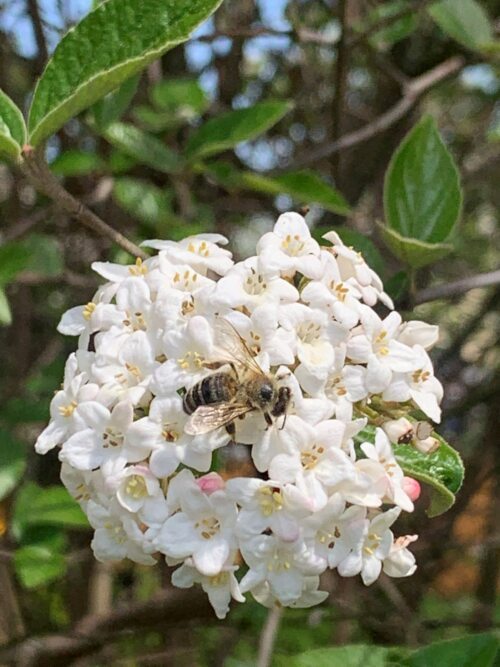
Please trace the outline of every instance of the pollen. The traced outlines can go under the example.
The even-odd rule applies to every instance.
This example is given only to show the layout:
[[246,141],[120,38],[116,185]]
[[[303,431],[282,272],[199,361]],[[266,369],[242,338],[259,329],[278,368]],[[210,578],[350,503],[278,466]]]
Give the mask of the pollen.
[[97,303],[96,305],[94,302],[88,302],[83,309],[83,313],[82,313],[85,320],[89,321],[92,315],[96,308]]
[[77,402],[73,400],[68,404],[64,406],[59,406],[58,410],[61,415],[62,416],[67,418],[73,415],[74,412],[77,407]]
[[146,266],[143,263],[143,261],[139,256],[136,260],[136,261],[135,265],[129,267],[129,271],[130,275],[135,276],[142,276],[146,275],[148,271]]
[[139,475],[132,475],[129,480],[126,484],[125,489],[125,493],[134,499],[139,499],[144,497],[148,495],[147,487],[146,482],[143,476]]

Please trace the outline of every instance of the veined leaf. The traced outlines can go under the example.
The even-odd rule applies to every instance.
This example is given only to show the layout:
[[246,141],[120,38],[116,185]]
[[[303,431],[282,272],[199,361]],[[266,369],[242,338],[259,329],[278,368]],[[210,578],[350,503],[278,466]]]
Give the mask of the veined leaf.
[[72,30],[62,39],[48,63],[36,87],[29,115],[30,144],[36,145],[58,130],[66,121],[88,107],[148,65],[169,49],[186,40],[192,31],[215,11],[223,0],[107,0],[92,11]]
[[436,665],[442,667],[493,667],[495,660],[500,649],[499,637],[492,633],[482,633],[474,635],[474,634],[455,639],[436,642],[412,653],[403,663],[405,667],[427,667]]
[[159,139],[141,130],[130,124],[118,122],[110,124],[104,131],[103,135],[113,146],[132,158],[141,163],[165,173],[175,173],[179,171],[181,167],[181,160],[180,156],[167,146]]
[[427,10],[431,17],[444,32],[457,41],[470,49],[480,51],[487,49],[494,39],[492,25],[484,8],[475,0],[443,0],[431,5]]
[[428,243],[412,238],[406,238],[386,226],[379,225],[382,235],[384,241],[394,255],[402,261],[412,267],[416,269],[435,262],[444,257],[453,251],[453,245],[445,243]]
[[26,128],[24,119],[20,110],[8,96],[0,89],[0,155],[4,155],[14,161],[18,160],[20,156],[22,147],[26,142]]
[[235,147],[239,143],[253,139],[266,131],[275,124],[292,108],[292,103],[285,101],[265,101],[257,104],[252,107],[235,110],[215,117],[209,120],[193,133],[187,145],[187,156],[191,159],[209,156]]
[[458,171],[451,156],[441,138],[432,117],[426,116],[407,135],[394,154],[387,171],[384,187],[384,206],[387,225],[402,236],[430,243],[438,243],[444,241],[449,235],[459,216],[462,199]]

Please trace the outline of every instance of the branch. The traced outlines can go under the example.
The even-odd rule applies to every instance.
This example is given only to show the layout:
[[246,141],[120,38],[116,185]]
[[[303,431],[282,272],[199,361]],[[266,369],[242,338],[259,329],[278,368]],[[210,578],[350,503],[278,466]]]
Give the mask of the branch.
[[[346,66],[347,62],[347,41],[346,37],[347,29],[348,5],[348,0],[339,0],[338,9],[338,17],[341,27],[341,36],[337,48],[337,55],[335,71],[334,88],[334,95],[332,113],[332,136],[333,142],[337,140],[341,133],[341,123],[343,115],[347,70]],[[340,164],[339,157],[337,154],[334,164],[334,176],[339,179]]]
[[461,70],[465,63],[465,59],[460,56],[455,56],[441,63],[427,72],[409,81],[403,88],[404,92],[403,96],[395,105],[372,121],[358,130],[347,134],[334,141],[322,146],[315,150],[310,151],[308,155],[293,164],[293,168],[300,168],[309,165],[340,151],[354,146],[368,140],[391,127],[407,114],[424,93],[439,82]]
[[137,631],[142,628],[163,627],[175,624],[187,624],[190,620],[203,618],[208,620],[215,617],[207,598],[198,587],[188,590],[169,589],[158,594],[146,602],[133,603],[120,605],[107,615],[90,615],[85,617],[65,634],[57,634],[39,637],[32,637],[0,651],[0,664],[11,663],[25,667],[49,667],[66,666],[76,658],[92,654],[127,631]]
[[41,72],[48,59],[48,50],[42,20],[41,18],[37,0],[27,0],[27,10],[32,22],[35,37],[38,50],[37,61],[37,69]]
[[449,283],[433,286],[423,290],[417,293],[415,301],[416,305],[440,299],[447,299],[464,293],[477,288],[482,288],[500,284],[500,270],[472,276]]
[[120,233],[111,227],[68,192],[51,172],[42,155],[31,147],[27,147],[23,150],[24,162],[24,171],[35,187],[51,199],[63,210],[82,224],[121,247],[132,255],[144,259],[148,257],[146,253]]

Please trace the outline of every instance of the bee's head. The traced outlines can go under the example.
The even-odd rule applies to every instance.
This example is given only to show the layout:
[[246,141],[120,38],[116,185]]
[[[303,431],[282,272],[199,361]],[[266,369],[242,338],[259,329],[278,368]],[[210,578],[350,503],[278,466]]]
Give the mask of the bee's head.
[[275,387],[270,382],[266,382],[261,385],[259,392],[259,397],[263,405],[270,403],[274,399],[275,395]]

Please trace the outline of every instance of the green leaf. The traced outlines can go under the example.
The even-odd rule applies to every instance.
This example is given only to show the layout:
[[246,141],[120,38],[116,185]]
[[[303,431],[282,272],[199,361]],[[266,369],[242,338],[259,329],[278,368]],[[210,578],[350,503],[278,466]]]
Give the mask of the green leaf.
[[297,655],[284,657],[276,656],[277,667],[361,667],[386,667],[393,660],[398,660],[402,654],[401,649],[367,645],[351,645],[349,646],[314,649]]
[[500,645],[498,637],[492,633],[481,633],[483,634],[469,635],[461,638],[437,642],[413,652],[404,663],[406,667],[428,667],[432,666],[447,667],[492,667],[499,651]]
[[123,82],[119,88],[97,102],[92,109],[94,122],[99,131],[103,131],[107,126],[121,118],[129,106],[137,90],[140,79],[140,74],[136,74]]
[[21,478],[25,471],[27,454],[26,450],[19,441],[13,439],[10,433],[4,429],[0,429],[0,501],[10,494]]
[[22,247],[28,252],[28,257],[23,270],[28,271],[49,277],[53,277],[61,275],[64,270],[64,260],[60,244],[56,238],[50,235],[33,233],[22,242]]
[[470,49],[480,51],[488,47],[494,40],[492,25],[486,12],[479,2],[475,0],[443,0],[430,6],[427,11],[440,28],[452,38]]
[[8,158],[14,161],[18,160],[20,156],[22,148],[26,142],[26,128],[23,116],[20,110],[8,96],[0,89],[0,155],[4,155]]
[[400,271],[389,278],[385,283],[385,290],[394,301],[396,302],[404,298],[408,292],[410,284],[409,275],[407,271]]
[[24,246],[23,242],[13,241],[0,247],[0,286],[5,285],[12,281],[16,276],[26,268],[29,260],[29,250]]
[[148,131],[155,133],[158,133],[167,130],[172,130],[182,123],[179,119],[167,111],[158,111],[147,105],[138,105],[133,108],[131,113],[133,118],[144,128]]
[[[374,33],[369,40],[372,45],[377,48],[385,49],[400,41],[410,35],[416,28],[418,24],[418,18],[417,13],[407,12],[406,14],[395,20],[386,27]],[[370,21],[370,25],[375,25],[398,14],[403,10],[408,7],[406,0],[394,0],[390,2],[383,3],[373,9],[369,15]]]
[[464,478],[464,469],[462,461],[458,452],[445,442],[443,438],[434,432],[433,437],[437,438],[441,443],[438,449],[431,454],[423,454],[410,445],[403,445],[393,444],[393,450],[400,466],[406,474],[428,485],[431,490],[431,501],[427,513],[429,517],[434,517],[447,511],[454,503],[456,494],[460,488]]
[[173,217],[171,205],[172,201],[172,193],[165,189],[161,189],[147,181],[130,178],[117,178],[114,183],[113,193],[114,197],[118,204],[132,215],[141,221],[147,224],[156,226],[166,222]]
[[275,124],[287,113],[292,109],[292,103],[284,101],[267,101],[258,103],[252,107],[232,111],[212,118],[195,131],[188,142],[187,149],[187,156],[192,159],[212,155],[233,148],[239,143],[253,139],[266,131]]
[[88,527],[88,522],[84,513],[76,502],[62,486],[40,487],[33,483],[28,483],[17,493],[13,515],[12,528],[15,536],[19,538],[27,528],[35,526],[62,526],[70,528],[83,528]]
[[210,102],[206,94],[196,79],[175,79],[173,80],[165,80],[158,83],[152,88],[150,97],[152,102],[158,109],[169,112],[180,119],[189,120],[203,113],[208,107]]
[[242,183],[247,188],[271,194],[287,194],[303,204],[318,204],[329,211],[346,216],[351,210],[348,204],[342,195],[315,172],[308,170],[294,172],[290,172],[274,177],[269,177],[251,172],[245,172],[242,176]]
[[0,326],[5,325],[9,326],[12,322],[12,316],[10,306],[4,289],[0,285]]
[[103,170],[105,164],[101,157],[96,153],[75,149],[71,149],[63,152],[52,162],[50,166],[53,173],[59,176],[69,177],[76,176],[82,176]]
[[426,116],[409,132],[392,157],[385,179],[384,190],[384,205],[386,221],[389,227],[403,236],[431,243],[442,242],[448,237],[459,216],[462,199],[458,172],[453,160],[442,140],[432,117]]
[[113,146],[137,161],[164,173],[177,173],[182,167],[180,156],[167,146],[159,139],[139,129],[132,125],[119,122],[110,125],[104,130],[103,135]]
[[72,30],[68,32],[58,45],[43,73],[35,90],[29,116],[30,144],[37,145],[58,130],[67,121],[114,89],[158,58],[169,49],[185,41],[193,30],[212,14],[220,4],[222,0],[107,0],[92,11]]
[[65,558],[63,554],[53,549],[47,544],[42,543],[24,546],[17,549],[14,555],[14,565],[16,574],[24,588],[31,589],[46,585],[54,581],[63,577],[66,572],[67,567]]
[[435,262],[444,257],[453,251],[453,245],[444,243],[428,243],[411,238],[406,238],[397,233],[397,232],[382,225],[379,225],[382,235],[384,241],[393,254],[406,264],[416,269]]

